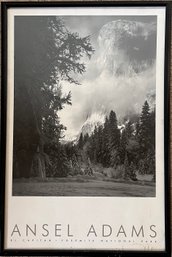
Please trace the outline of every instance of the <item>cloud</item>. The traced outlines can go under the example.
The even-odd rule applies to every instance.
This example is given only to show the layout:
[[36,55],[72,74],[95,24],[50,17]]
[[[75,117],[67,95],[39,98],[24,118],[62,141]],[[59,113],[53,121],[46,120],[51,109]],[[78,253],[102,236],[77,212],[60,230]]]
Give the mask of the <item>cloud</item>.
[[[155,84],[156,64],[155,60],[156,48],[156,43],[155,39],[156,33],[155,29],[146,30],[147,25],[142,24],[144,33],[140,33],[140,29],[138,36],[133,36],[129,33],[129,37],[123,33],[121,37],[119,37],[119,26],[117,31],[112,24],[108,24],[103,27],[104,32],[102,37],[102,29],[100,32],[95,53],[90,61],[87,61],[87,72],[80,79],[81,85],[79,86],[63,83],[63,93],[70,91],[72,92],[72,106],[66,106],[59,114],[61,122],[67,127],[67,131],[65,132],[66,138],[70,138],[78,134],[87,117],[93,113],[102,111],[107,113],[111,110],[114,110],[119,118],[130,112],[139,113],[148,93],[155,90]],[[150,54],[150,49],[154,49],[154,52]],[[123,32],[125,28],[121,27],[122,31]],[[136,21],[135,26],[139,24]]]

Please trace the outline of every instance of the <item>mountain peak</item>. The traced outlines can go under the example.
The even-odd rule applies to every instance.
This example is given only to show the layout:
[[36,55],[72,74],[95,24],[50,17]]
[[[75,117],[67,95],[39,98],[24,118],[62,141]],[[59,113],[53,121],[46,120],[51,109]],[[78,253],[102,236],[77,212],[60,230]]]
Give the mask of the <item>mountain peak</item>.
[[152,65],[153,61],[155,60],[156,54],[156,49],[155,45],[156,39],[156,23],[145,23],[136,21],[132,21],[123,19],[118,20],[112,21],[106,24],[101,28],[99,32],[98,41],[101,51],[101,59],[99,61],[103,66],[109,70],[109,72],[116,76],[132,76],[141,72],[142,72]]

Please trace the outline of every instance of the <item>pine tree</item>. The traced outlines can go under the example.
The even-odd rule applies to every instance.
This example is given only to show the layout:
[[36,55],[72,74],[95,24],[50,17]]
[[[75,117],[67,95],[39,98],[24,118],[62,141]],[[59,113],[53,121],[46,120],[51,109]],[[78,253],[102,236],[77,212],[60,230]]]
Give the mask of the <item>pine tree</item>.
[[87,143],[89,139],[89,137],[88,133],[86,133],[83,138],[83,144]]
[[110,138],[109,139],[110,147],[113,148],[117,148],[119,146],[120,138],[120,132],[117,125],[117,120],[116,113],[113,111],[111,111],[109,117],[109,134]]
[[128,142],[126,130],[124,129],[122,132],[121,136],[120,145],[119,151],[120,157],[121,164],[122,163],[124,163],[126,152],[126,147]]
[[85,143],[86,147],[86,148],[85,150],[87,156],[88,154],[88,158],[89,157],[91,161],[95,163],[96,161],[96,157],[95,142],[95,137],[94,132],[88,139],[88,141],[86,145]]
[[102,160],[101,164],[102,163],[104,167],[109,167],[110,163],[110,153],[109,138],[109,120],[107,116],[105,119],[104,127],[102,133]]
[[51,177],[65,177],[70,172],[69,161],[65,150],[65,146],[61,144],[58,142],[54,143],[52,143],[51,146],[49,144],[49,155],[51,164],[48,168],[47,166],[47,175]]
[[126,125],[125,129],[127,138],[129,139],[132,135],[133,131],[133,129],[131,121],[129,119],[129,121]]
[[111,111],[109,117],[109,138],[110,156],[110,165],[113,166],[117,164],[119,164],[119,155],[120,137],[120,132],[117,125],[117,120],[116,113],[113,111]]
[[49,136],[48,130],[54,131],[56,125],[58,132],[63,129],[58,119],[57,112],[63,108],[65,104],[71,104],[71,98],[70,93],[65,96],[62,95],[62,91],[60,85],[60,80],[67,81],[70,83],[79,84],[73,77],[73,73],[83,74],[86,70],[86,66],[81,60],[85,54],[89,59],[94,50],[91,45],[89,36],[81,38],[78,33],[70,32],[60,18],[53,16],[36,16],[32,17],[20,16],[15,19],[15,63],[14,67],[15,79],[15,93],[14,138],[14,153],[15,159],[14,168],[14,176],[27,177],[31,176],[31,166],[38,147],[40,147],[40,140],[46,140]]
[[96,146],[97,150],[96,148],[97,152],[97,161],[98,163],[102,163],[103,155],[103,127],[101,126],[99,126],[97,130],[97,144]]
[[140,121],[138,131],[138,138],[140,150],[140,152],[139,159],[140,157],[139,166],[139,171],[144,174],[154,174],[154,179],[155,177],[155,111],[154,109],[151,113],[150,111],[150,107],[146,100],[143,106],[142,111],[140,118]]
[[142,155],[147,154],[146,153],[150,147],[151,134],[150,115],[150,109],[149,105],[147,101],[146,100],[142,108],[142,112],[140,117],[140,121],[138,137],[140,146],[141,153],[144,154]]
[[82,149],[84,144],[83,135],[81,132],[79,139],[78,144],[79,149]]
[[150,138],[151,150],[154,151],[155,151],[155,108],[150,114]]

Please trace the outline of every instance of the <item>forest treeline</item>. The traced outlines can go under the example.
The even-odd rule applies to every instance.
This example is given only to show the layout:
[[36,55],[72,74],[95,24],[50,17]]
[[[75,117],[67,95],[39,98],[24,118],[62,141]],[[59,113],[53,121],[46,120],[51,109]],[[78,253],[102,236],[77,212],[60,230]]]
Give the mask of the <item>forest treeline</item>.
[[82,74],[86,71],[86,67],[82,60],[83,55],[91,58],[94,50],[91,45],[89,36],[85,37],[80,37],[78,33],[70,32],[66,27],[62,19],[56,17],[40,16],[21,16],[15,18],[15,45],[14,72],[14,131],[13,164],[13,176],[16,178],[39,176],[43,179],[46,177],[63,177],[76,174],[84,173],[92,175],[95,166],[100,165],[104,168],[112,168],[127,178],[135,179],[136,170],[144,174],[153,174],[155,179],[155,111],[151,111],[147,101],[143,105],[142,111],[136,122],[129,120],[121,131],[118,127],[118,121],[113,109],[106,119],[104,125],[96,127],[92,135],[81,135],[77,143],[70,142],[64,145],[61,139],[66,129],[65,124],[61,124],[58,113],[66,105],[72,104],[71,93],[63,96],[61,80],[81,86],[78,81],[74,79],[74,74]]
[[[113,111],[107,116],[103,125],[95,127],[94,131],[90,136],[87,134],[83,135],[82,132],[77,142],[69,142],[64,144],[59,141],[53,144],[48,142],[45,146],[45,153],[48,157],[46,168],[46,176],[55,177],[64,177],[70,175],[84,174],[93,176],[95,167],[102,167],[101,171],[97,170],[103,173],[103,168],[112,168],[112,169],[118,178],[137,180],[136,173],[145,174],[152,174],[155,181],[155,110],[150,111],[149,103],[145,101],[140,115],[135,115],[133,119],[126,120],[122,128],[119,128],[116,113]],[[37,173],[38,167],[35,165],[35,176]]]
[[119,129],[116,114],[114,111],[111,111],[108,117],[106,117],[104,125],[99,126],[94,128],[94,133],[90,136],[87,134],[83,136],[81,132],[77,147],[84,152],[93,163],[100,163],[104,168],[113,167],[118,175],[125,178],[130,178],[134,180],[136,179],[136,172],[143,174],[153,174],[155,180],[155,110],[150,111],[149,103],[145,101],[140,115],[134,117],[134,120],[128,119],[123,127]]

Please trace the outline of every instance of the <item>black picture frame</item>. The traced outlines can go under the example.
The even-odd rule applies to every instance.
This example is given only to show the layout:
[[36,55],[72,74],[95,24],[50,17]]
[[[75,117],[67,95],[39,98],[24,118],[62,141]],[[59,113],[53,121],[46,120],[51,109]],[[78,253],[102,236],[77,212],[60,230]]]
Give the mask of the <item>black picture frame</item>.
[[[1,79],[2,77],[1,90],[1,156],[0,192],[0,236],[1,240],[0,245],[0,252],[1,256],[49,256],[47,255],[56,256],[101,256],[122,256],[131,257],[138,256],[142,257],[146,256],[167,257],[171,255],[171,244],[170,221],[170,143],[170,126],[169,117],[170,113],[169,109],[170,103],[170,67],[171,63],[170,56],[171,28],[171,10],[172,6],[169,2],[159,1],[154,2],[134,1],[131,2],[127,1],[115,2],[107,1],[95,2],[89,1],[79,2],[70,1],[72,2],[5,2],[1,3],[2,11],[1,9],[2,35],[2,49],[1,47],[2,56]],[[5,199],[6,181],[5,177],[6,169],[6,159],[7,121],[8,123],[7,114],[7,100],[8,102],[7,93],[7,47],[9,43],[7,37],[8,26],[7,22],[8,12],[10,8],[34,8],[32,7],[47,8],[60,7],[64,8],[69,7],[75,8],[76,7],[104,7],[102,8],[111,7],[150,7],[154,8],[159,7],[166,7],[165,43],[165,61],[164,68],[165,72],[164,81],[164,147],[165,145],[164,154],[164,163],[165,197],[164,201],[165,223],[165,251],[157,251],[119,250],[104,250],[96,249],[98,250],[85,249],[79,250],[59,249],[55,250],[49,249],[45,250],[33,249],[5,249],[4,244],[5,240],[4,236],[5,232],[5,207],[7,203]]]

